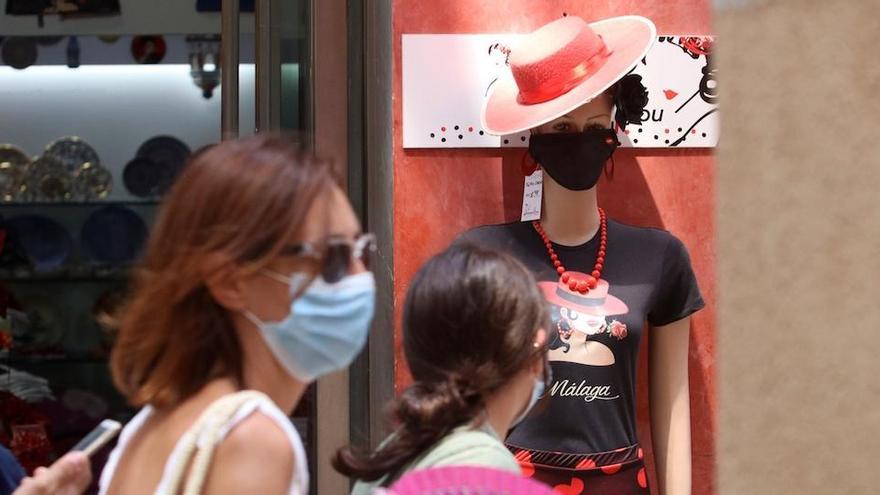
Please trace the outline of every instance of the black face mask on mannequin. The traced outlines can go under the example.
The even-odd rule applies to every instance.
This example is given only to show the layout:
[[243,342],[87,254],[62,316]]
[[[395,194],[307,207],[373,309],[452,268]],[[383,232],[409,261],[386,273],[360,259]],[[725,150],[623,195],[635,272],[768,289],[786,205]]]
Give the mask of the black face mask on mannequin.
[[578,133],[535,134],[530,137],[529,152],[535,160],[551,178],[565,188],[571,190],[586,190],[595,186],[607,161],[620,144],[613,129],[589,129]]

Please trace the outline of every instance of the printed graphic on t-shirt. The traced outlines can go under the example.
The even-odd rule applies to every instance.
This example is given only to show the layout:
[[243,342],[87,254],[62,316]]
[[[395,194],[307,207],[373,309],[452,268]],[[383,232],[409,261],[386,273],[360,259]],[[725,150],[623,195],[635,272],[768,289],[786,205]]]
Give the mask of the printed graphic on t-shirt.
[[[570,287],[563,277],[557,282],[542,282],[538,284],[551,306],[553,325],[550,337],[549,361],[554,362],[569,362],[592,367],[611,367],[617,362],[613,350],[601,341],[601,337],[623,340],[628,336],[627,326],[613,317],[629,313],[629,309],[622,300],[610,294],[610,284],[605,280],[599,279],[595,288],[584,293]],[[548,393],[551,397],[578,397],[587,402],[598,400],[616,400],[620,395],[609,383],[588,383],[586,379],[576,382],[566,379],[559,379],[550,386]],[[586,274],[567,272],[568,277],[587,279]]]
[[544,397],[528,416],[507,437],[508,446],[530,452],[537,465],[560,466],[562,474],[583,467],[578,465],[586,454],[600,466],[625,462],[631,457],[608,459],[605,454],[624,448],[637,448],[638,440],[635,411],[637,364],[640,343],[646,324],[662,326],[688,316],[703,306],[686,247],[666,231],[631,226],[607,219],[607,251],[601,276],[592,290],[582,292],[570,288],[572,278],[589,282],[601,242],[599,233],[590,240],[578,246],[552,245],[563,265],[581,273],[570,273],[567,282],[559,275],[545,244],[530,222],[520,222],[476,228],[463,235],[460,241],[511,253],[531,270],[548,303],[552,321],[548,329],[549,355],[553,376]]

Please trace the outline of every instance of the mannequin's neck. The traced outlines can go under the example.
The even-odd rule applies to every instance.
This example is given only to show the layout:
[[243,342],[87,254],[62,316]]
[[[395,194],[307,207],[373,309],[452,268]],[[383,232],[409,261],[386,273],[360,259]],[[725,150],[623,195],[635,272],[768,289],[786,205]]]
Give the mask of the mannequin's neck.
[[575,246],[588,242],[598,231],[600,223],[597,200],[596,187],[582,191],[574,191],[563,188],[545,173],[543,187],[543,202],[541,222],[544,230],[550,239],[557,244]]

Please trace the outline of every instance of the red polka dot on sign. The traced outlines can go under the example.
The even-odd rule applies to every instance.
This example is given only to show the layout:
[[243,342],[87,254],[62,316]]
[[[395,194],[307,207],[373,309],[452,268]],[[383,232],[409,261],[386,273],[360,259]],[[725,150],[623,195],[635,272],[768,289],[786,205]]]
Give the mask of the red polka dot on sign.
[[667,134],[671,133],[670,132],[670,131],[669,129],[665,129],[664,133],[665,132]]
[[695,134],[697,133],[696,129],[692,129],[691,132],[691,134]]
[[622,464],[612,464],[614,465],[610,465],[601,467],[602,472],[608,475],[612,475],[618,473],[622,467]]
[[468,130],[469,132],[473,132],[474,128],[473,127],[469,127]]
[[644,452],[642,448],[639,448],[638,451],[638,459],[640,459],[640,460],[644,458]]
[[553,490],[564,495],[582,495],[584,488],[584,483],[581,479],[573,477],[568,485],[564,484],[556,485]]
[[638,485],[642,488],[647,488],[647,478],[645,468],[641,468],[638,473],[637,475],[637,479]]
[[590,469],[595,469],[597,466],[594,460],[589,458],[586,458],[579,463],[577,464],[576,469],[583,469],[581,470]]
[[441,127],[441,132],[445,132],[446,131],[446,127]]
[[629,135],[630,133],[630,131],[628,130],[626,130],[624,131],[626,135]]

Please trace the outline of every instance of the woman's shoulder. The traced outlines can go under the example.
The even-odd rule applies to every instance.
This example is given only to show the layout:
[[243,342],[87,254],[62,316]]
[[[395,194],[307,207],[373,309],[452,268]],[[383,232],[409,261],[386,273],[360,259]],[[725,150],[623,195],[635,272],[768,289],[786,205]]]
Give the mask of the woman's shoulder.
[[[257,400],[250,402],[237,413],[225,427],[223,441],[218,444],[214,461],[218,465],[236,467],[232,469],[216,470],[209,481],[208,493],[212,484],[235,493],[299,493],[293,487],[307,487],[306,461],[299,436],[286,417],[271,401]],[[261,476],[253,476],[253,472],[259,472]]]
[[456,465],[474,465],[498,468],[515,472],[519,472],[519,467],[514,457],[497,437],[479,428],[459,428],[445,437],[420,459],[414,464],[413,469],[423,469],[434,467]]

